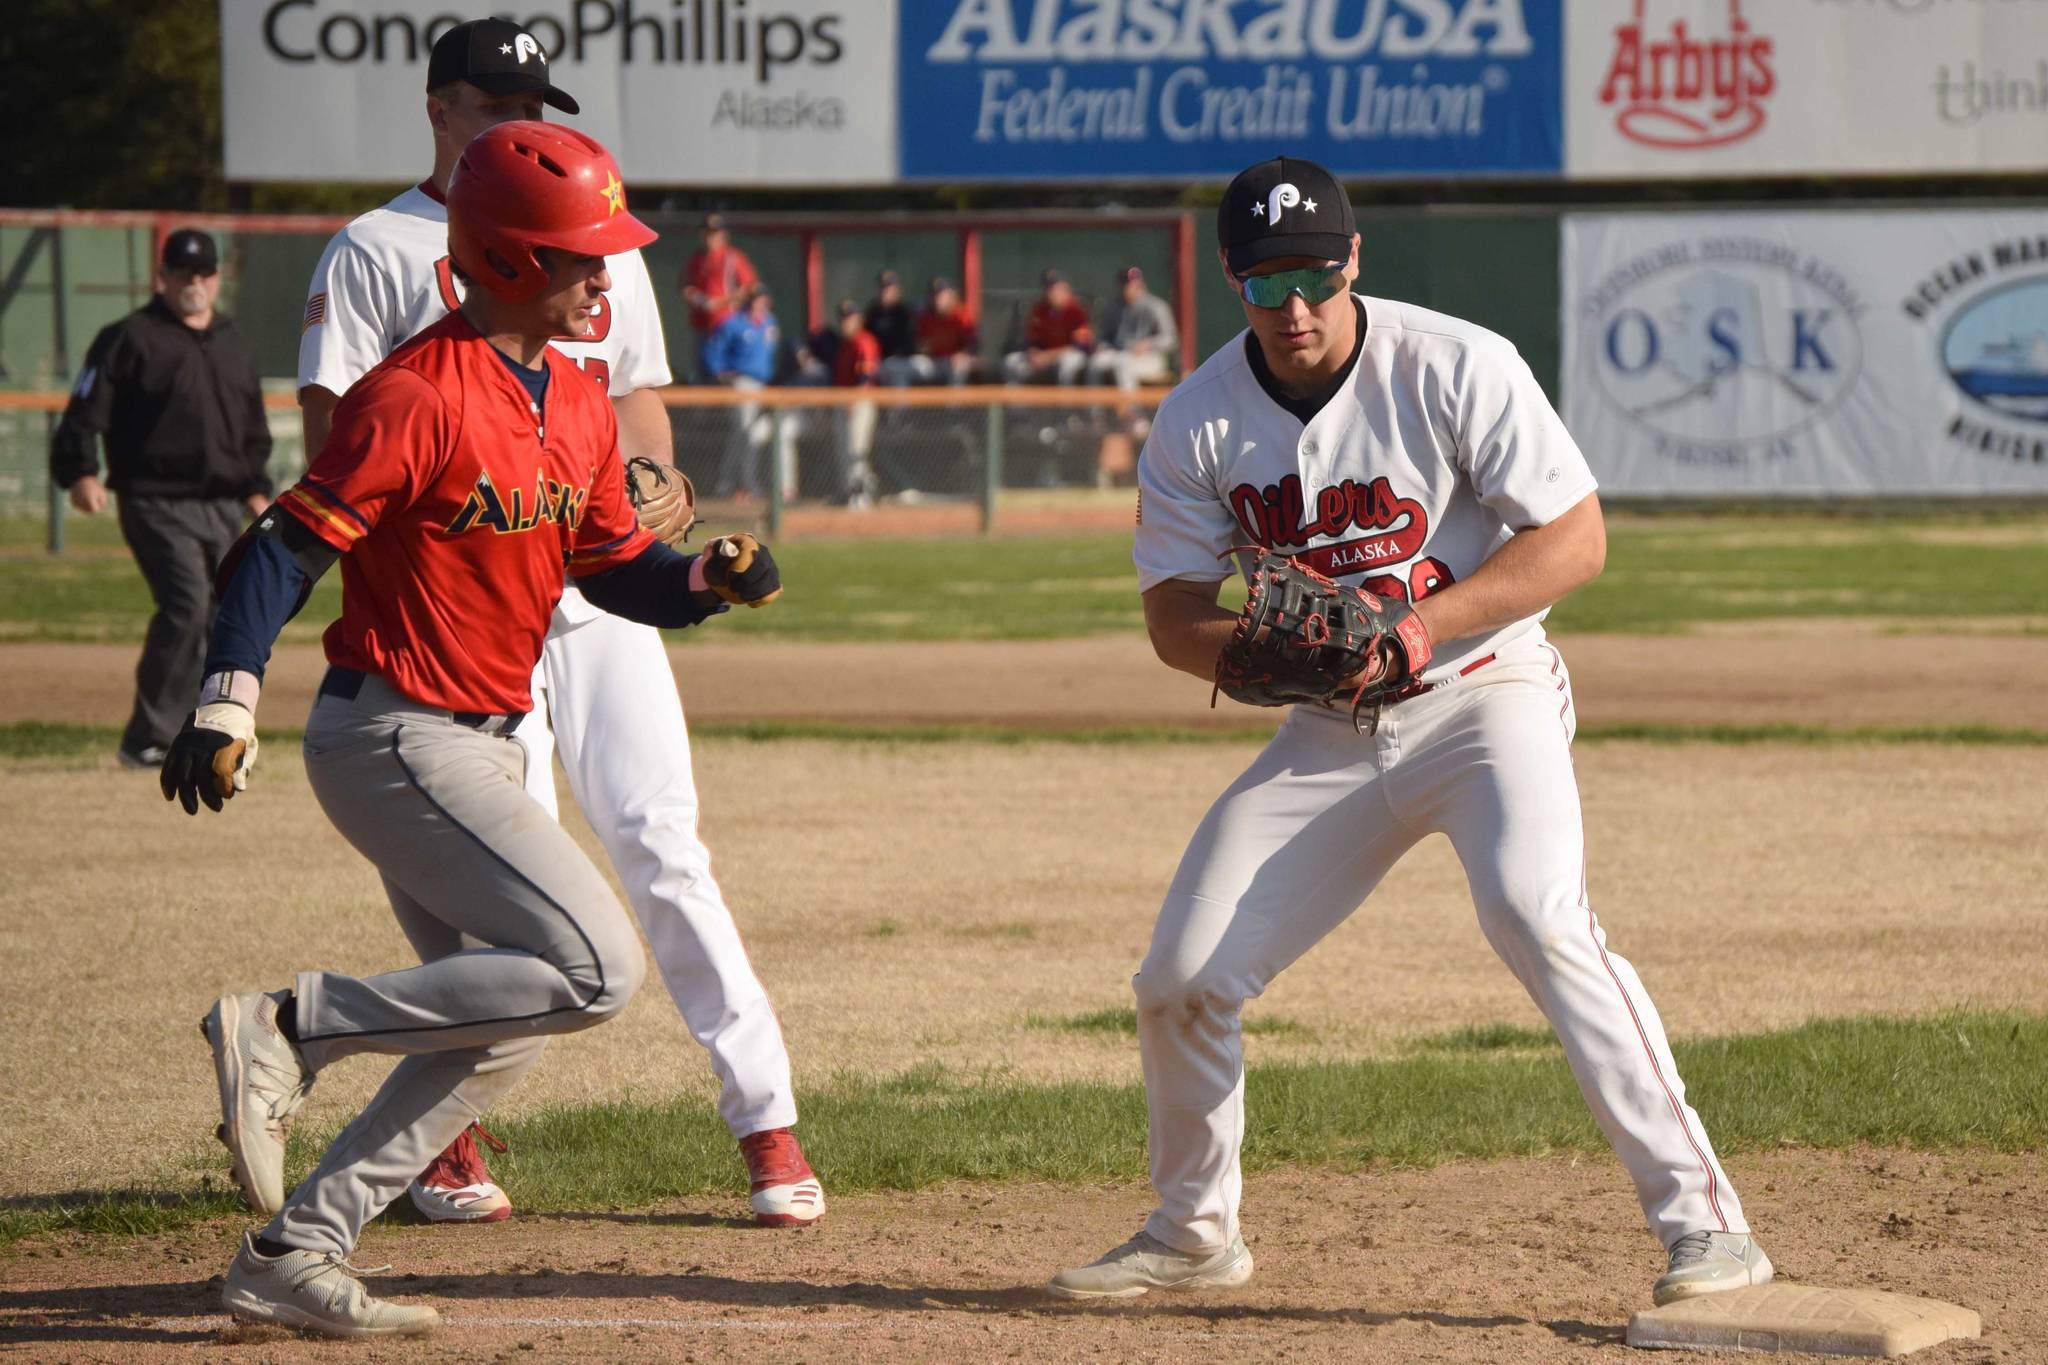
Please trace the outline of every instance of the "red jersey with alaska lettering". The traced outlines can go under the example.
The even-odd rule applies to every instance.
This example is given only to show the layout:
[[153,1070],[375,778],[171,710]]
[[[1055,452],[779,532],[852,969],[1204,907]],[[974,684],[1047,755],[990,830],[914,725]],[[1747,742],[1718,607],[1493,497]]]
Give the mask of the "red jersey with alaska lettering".
[[613,410],[603,390],[551,347],[541,353],[550,371],[542,415],[499,354],[460,313],[452,313],[395,351],[350,388],[335,411],[331,435],[303,479],[277,501],[342,556],[343,614],[323,636],[329,663],[379,675],[397,691],[423,704],[459,711],[510,713],[531,709],[530,681],[567,569],[577,576],[601,572],[642,554],[654,537],[638,525],[627,495]]

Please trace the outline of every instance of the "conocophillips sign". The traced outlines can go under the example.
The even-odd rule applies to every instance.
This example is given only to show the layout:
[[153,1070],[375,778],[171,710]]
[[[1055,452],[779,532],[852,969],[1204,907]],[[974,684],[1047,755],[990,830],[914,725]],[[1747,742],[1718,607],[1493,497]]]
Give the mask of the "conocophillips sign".
[[[893,4],[859,0],[540,0],[510,13],[545,49],[555,83],[575,96],[584,111],[573,123],[614,149],[630,177],[656,182],[871,183],[893,179],[895,167]],[[235,179],[395,180],[425,173],[432,148],[423,112],[425,66],[433,39],[450,26],[485,13],[381,0],[221,0],[227,175]]]

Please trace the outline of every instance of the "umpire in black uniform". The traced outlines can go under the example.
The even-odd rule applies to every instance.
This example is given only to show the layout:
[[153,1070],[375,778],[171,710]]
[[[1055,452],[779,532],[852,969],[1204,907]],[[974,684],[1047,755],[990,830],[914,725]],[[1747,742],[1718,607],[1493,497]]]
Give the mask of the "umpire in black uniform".
[[[269,505],[271,486],[264,469],[272,446],[255,367],[242,335],[214,308],[220,285],[216,242],[204,232],[184,228],[167,236],[153,300],[96,336],[50,448],[50,475],[79,511],[95,515],[105,507],[109,487],[118,494],[118,523],[157,604],[137,671],[137,697],[117,754],[125,766],[155,770],[196,694],[214,610],[211,582],[213,569],[247,522]],[[97,439],[104,437],[109,473],[102,483]]]

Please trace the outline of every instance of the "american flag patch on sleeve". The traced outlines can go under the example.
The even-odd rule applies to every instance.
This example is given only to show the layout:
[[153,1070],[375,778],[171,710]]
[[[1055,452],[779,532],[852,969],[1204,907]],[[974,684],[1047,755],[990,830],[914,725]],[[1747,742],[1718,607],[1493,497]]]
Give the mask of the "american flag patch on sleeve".
[[302,332],[324,322],[326,313],[327,293],[323,291],[312,294],[308,300],[302,324]]

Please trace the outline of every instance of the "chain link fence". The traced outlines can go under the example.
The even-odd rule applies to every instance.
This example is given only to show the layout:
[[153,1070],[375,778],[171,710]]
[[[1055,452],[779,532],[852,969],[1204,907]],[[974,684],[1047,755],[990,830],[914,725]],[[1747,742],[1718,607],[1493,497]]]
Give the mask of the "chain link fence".
[[[663,390],[674,430],[674,458],[720,525],[753,525],[770,533],[995,530],[1014,508],[1033,526],[1061,525],[1060,508],[1070,509],[1075,525],[1128,524],[1130,497],[1090,496],[1134,484],[1136,457],[1165,388],[922,387],[918,388],[779,388],[745,392],[722,388],[679,387]],[[47,475],[48,438],[66,395],[46,393],[0,393],[0,517],[48,519],[51,548],[61,548],[68,514],[61,495],[52,496]],[[274,447],[270,473],[279,488],[297,479],[305,465],[296,405],[285,385],[272,385],[267,395]]]

